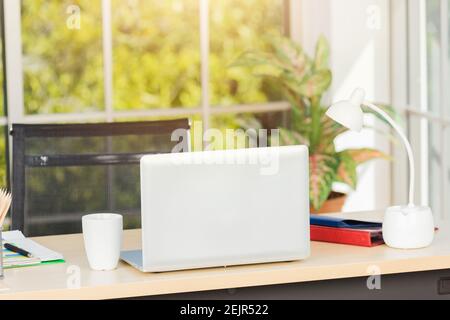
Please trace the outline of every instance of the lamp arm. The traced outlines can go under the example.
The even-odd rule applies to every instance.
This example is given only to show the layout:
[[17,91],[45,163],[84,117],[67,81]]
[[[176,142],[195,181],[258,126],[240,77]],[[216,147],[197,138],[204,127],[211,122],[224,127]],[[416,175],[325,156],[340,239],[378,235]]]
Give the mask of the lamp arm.
[[414,199],[415,177],[415,165],[414,156],[411,145],[409,141],[404,133],[402,128],[383,110],[370,102],[364,101],[363,104],[380,115],[391,125],[401,138],[405,146],[409,160],[410,181],[409,182],[409,206],[414,206]]

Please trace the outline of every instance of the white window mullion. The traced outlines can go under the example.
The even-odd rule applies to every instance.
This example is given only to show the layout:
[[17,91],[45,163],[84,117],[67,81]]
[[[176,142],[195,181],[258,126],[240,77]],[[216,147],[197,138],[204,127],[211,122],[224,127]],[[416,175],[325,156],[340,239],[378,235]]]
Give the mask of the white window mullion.
[[[449,108],[449,103],[448,84],[449,78],[448,74],[449,70],[449,64],[448,60],[449,54],[449,36],[448,29],[449,25],[448,6],[448,0],[440,0],[440,50],[441,48],[440,57],[440,100],[441,104],[440,108],[441,118],[445,119],[448,115],[447,108]],[[441,150],[442,154],[441,161],[441,171],[442,169],[441,182],[442,193],[441,201],[442,215],[449,210],[448,191],[449,191],[448,170],[448,154],[447,127],[442,125],[441,136]]]
[[[417,101],[421,112],[429,112],[428,93],[428,75],[427,52],[427,12],[425,0],[420,0],[418,6],[419,11],[418,15],[419,21],[418,26],[420,30],[413,30],[411,37],[414,37],[414,32],[417,31],[419,36],[419,55],[420,81],[416,81],[419,88],[412,84],[410,88],[410,93],[413,90],[419,90],[420,97]],[[429,205],[430,201],[430,190],[429,186],[430,180],[430,163],[429,159],[430,137],[430,126],[428,120],[420,118],[420,146],[419,150],[420,154],[419,158],[420,164],[419,170],[420,182],[420,196],[423,204]],[[412,19],[410,26],[415,22]],[[410,81],[414,81],[412,75]],[[410,61],[410,63],[415,63],[415,61]]]
[[[408,62],[408,56],[409,52],[408,43],[409,32],[408,19],[408,0],[398,0],[394,1],[390,1],[390,16],[391,34],[390,39],[391,55],[391,103],[401,112],[409,105],[409,94],[408,71],[409,67]],[[406,203],[407,199],[408,181],[408,169],[404,164],[408,162],[404,150],[392,145],[391,150],[392,157],[397,160],[391,162],[391,171],[392,175],[391,180],[391,204]]]
[[209,92],[210,88],[210,75],[209,58],[210,50],[209,27],[209,0],[200,0],[200,48],[201,70],[201,103],[203,120],[204,130],[208,129],[210,126],[210,118],[211,114],[210,105],[210,96]]
[[444,126],[450,126],[450,118],[446,117],[442,117],[433,113],[429,112],[425,112],[419,111],[416,109],[410,108],[408,108],[404,111],[408,114],[416,117],[425,119],[425,120],[431,124],[439,125]]
[[111,122],[114,120],[113,99],[113,53],[112,30],[112,11],[111,0],[102,0],[102,24],[103,54],[104,96],[104,104],[106,116],[106,121]]
[[[408,59],[408,101],[409,107],[418,112],[424,113],[428,113],[427,60],[426,21],[426,4],[425,0],[407,0],[408,20],[408,48],[409,52]],[[419,173],[416,185],[416,195],[421,196],[415,198],[420,199],[421,204],[429,204],[429,143],[428,122],[422,116],[418,119],[410,116],[408,125],[409,125],[410,140],[414,142],[414,149],[416,157],[416,171]],[[393,61],[393,65],[395,68],[395,61]],[[393,54],[394,59],[397,57]]]
[[282,102],[274,102],[258,104],[248,104],[228,106],[216,106],[211,109],[210,113],[214,115],[216,114],[245,113],[258,113],[279,112],[290,111],[290,104],[287,102],[280,101]]
[[5,49],[6,63],[5,67],[6,81],[7,108],[8,118],[8,124],[10,124],[22,121],[24,114],[24,96],[23,75],[22,52],[21,21],[21,1],[4,1],[4,16],[5,38]]
[[70,123],[92,121],[105,121],[105,112],[86,112],[84,113],[65,113],[43,114],[38,114],[28,115],[23,118],[21,122],[26,124],[59,123]]
[[449,116],[448,109],[450,107],[449,98],[448,88],[449,74],[449,38],[449,0],[441,0],[440,3],[441,3],[440,7],[441,11],[440,16],[440,50],[441,48],[440,56],[441,70],[440,74],[441,90],[441,115],[444,119]]
[[[6,107],[7,117],[3,125],[7,125],[9,129],[13,123],[18,123],[22,122],[25,113],[24,102],[24,90],[22,50],[21,23],[21,1],[7,1],[3,1],[4,11],[4,33],[5,37],[4,41],[5,45],[3,49],[5,52],[5,64],[4,68],[5,72],[6,90],[5,94],[7,103]],[[9,150],[5,150],[9,155],[9,168],[12,168],[13,159],[12,152],[12,137],[8,135],[9,145]],[[11,176],[11,171],[7,173]]]
[[[144,118],[182,117],[185,116],[202,115],[204,111],[200,108],[185,108],[180,107],[176,108],[168,108],[146,109],[140,110],[138,109],[114,111],[112,116],[113,120],[123,119]],[[21,122],[29,124],[46,123],[64,123],[94,121],[101,121],[105,119],[105,112],[101,111],[97,112],[69,113],[45,114],[41,114],[27,115],[22,118]],[[210,115],[225,114],[250,113],[282,112],[290,109],[289,103],[285,102],[268,102],[270,103],[227,106],[215,106],[210,109]],[[7,123],[5,118],[0,117],[0,125]]]

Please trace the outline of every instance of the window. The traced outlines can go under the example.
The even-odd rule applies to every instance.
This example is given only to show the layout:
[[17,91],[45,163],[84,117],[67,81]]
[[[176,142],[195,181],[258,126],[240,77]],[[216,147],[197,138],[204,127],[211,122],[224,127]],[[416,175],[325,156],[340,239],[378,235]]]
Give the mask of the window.
[[450,97],[448,93],[450,76],[450,53],[449,49],[450,37],[450,9],[448,0],[428,0],[425,7],[426,13],[426,50],[428,95],[427,111],[436,117],[435,121],[430,118],[428,126],[428,162],[430,192],[429,197],[430,203],[436,212],[447,212],[449,209],[448,195],[450,178],[450,133],[449,129],[450,101]]
[[201,100],[200,53],[199,22],[199,0],[176,0],[154,1],[142,0],[134,1],[112,0],[112,28],[114,81],[114,110],[152,109],[157,108],[194,108],[200,106]]
[[206,127],[211,123],[225,123],[213,119],[221,116],[228,117],[237,114],[282,112],[288,109],[288,104],[281,101],[280,95],[244,68],[230,68],[230,64],[241,53],[250,48],[267,48],[269,36],[282,35],[289,27],[288,11],[291,0],[163,0],[22,0],[18,2],[5,2],[5,11],[9,15],[8,28],[20,30],[21,38],[9,39],[22,53],[21,57],[13,60],[18,74],[10,74],[13,83],[22,88],[22,97],[15,98],[19,107],[11,116],[10,122],[71,122],[127,120],[136,118],[157,119],[182,116],[201,117]]
[[418,165],[416,169],[420,170],[419,184],[421,188],[417,194],[421,196],[422,203],[430,205],[437,217],[442,218],[448,217],[450,202],[448,198],[450,181],[450,96],[448,83],[450,79],[450,9],[448,0],[427,0],[425,1],[409,1],[409,70],[409,92],[407,113],[410,137],[417,155]]
[[[101,9],[100,1],[84,0],[73,1],[67,0],[22,0],[21,13],[21,22],[24,81],[24,105],[26,114],[39,114],[72,113],[104,110],[103,96],[102,51]],[[77,11],[79,7],[81,22],[79,28],[75,25],[70,25],[70,14],[76,19]]]
[[[271,92],[268,86],[256,77],[249,77],[250,70],[241,68],[229,68],[228,65],[240,54],[246,50],[267,50],[269,39],[275,36],[281,36],[283,32],[283,1],[277,0],[212,0],[210,4],[210,63],[210,82],[211,104],[215,106],[223,106],[250,103],[263,103],[269,101],[276,101],[280,99],[276,92]],[[257,12],[254,8],[258,8]]]

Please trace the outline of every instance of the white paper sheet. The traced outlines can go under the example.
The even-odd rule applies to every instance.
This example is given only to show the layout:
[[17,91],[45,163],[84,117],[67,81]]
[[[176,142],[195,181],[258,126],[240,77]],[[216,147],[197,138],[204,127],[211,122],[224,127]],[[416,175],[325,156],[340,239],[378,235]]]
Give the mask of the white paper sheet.
[[64,259],[62,255],[59,253],[49,249],[39,244],[32,240],[25,237],[21,231],[10,231],[8,232],[3,232],[2,237],[4,241],[13,243],[17,246],[31,253],[42,261],[44,262]]

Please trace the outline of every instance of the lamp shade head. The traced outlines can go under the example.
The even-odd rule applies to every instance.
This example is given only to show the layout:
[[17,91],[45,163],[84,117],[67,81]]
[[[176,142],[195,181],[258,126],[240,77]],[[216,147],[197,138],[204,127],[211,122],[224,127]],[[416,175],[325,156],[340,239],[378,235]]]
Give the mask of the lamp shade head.
[[363,126],[363,117],[364,115],[361,106],[363,104],[365,95],[364,91],[361,89],[356,89],[353,93],[349,100],[345,100],[334,104],[330,107],[326,113],[326,115],[338,123],[349,129],[353,131],[360,132]]

